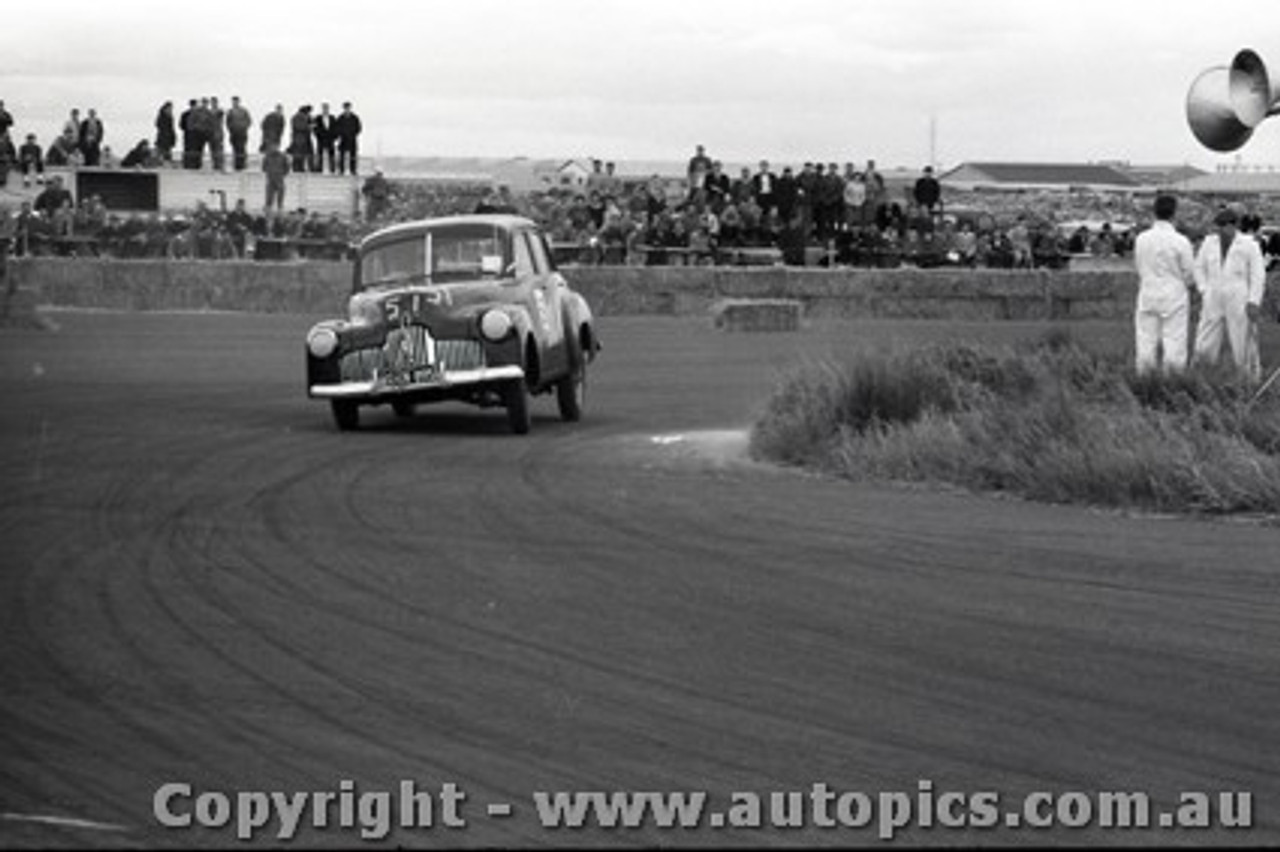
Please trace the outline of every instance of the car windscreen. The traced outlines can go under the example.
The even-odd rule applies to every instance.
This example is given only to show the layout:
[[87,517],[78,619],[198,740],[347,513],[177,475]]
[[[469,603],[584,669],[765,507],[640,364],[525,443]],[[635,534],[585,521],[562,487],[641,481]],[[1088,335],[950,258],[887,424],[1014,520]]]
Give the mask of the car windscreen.
[[396,286],[411,282],[432,283],[497,277],[505,271],[510,261],[509,239],[503,230],[486,225],[468,224],[433,229],[424,233],[408,235],[403,239],[381,243],[363,252],[361,259],[361,288]]

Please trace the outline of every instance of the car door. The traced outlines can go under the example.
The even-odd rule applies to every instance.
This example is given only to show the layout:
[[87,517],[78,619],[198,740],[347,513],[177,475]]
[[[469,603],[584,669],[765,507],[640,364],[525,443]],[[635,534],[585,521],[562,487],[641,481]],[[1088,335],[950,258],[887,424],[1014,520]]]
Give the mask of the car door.
[[515,234],[514,249],[518,274],[529,271],[531,312],[538,339],[540,363],[544,379],[561,375],[568,370],[568,358],[562,314],[563,279],[552,268],[541,239],[531,230],[523,229]]

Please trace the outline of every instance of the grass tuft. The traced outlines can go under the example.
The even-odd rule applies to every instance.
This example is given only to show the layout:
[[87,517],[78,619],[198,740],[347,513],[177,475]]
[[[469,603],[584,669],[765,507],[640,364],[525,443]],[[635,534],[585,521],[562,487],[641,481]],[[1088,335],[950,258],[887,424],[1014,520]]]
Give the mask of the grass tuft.
[[781,381],[752,429],[750,448],[756,458],[828,471],[847,477],[950,483],[981,490],[1007,491],[1042,501],[1209,513],[1280,512],[1280,397],[1272,393],[1250,406],[1253,388],[1231,370],[1194,368],[1180,375],[1136,375],[1125,361],[1088,351],[1063,331],[1054,331],[1038,342],[1011,347],[937,345],[909,351],[866,352],[849,361],[822,360],[802,366]]

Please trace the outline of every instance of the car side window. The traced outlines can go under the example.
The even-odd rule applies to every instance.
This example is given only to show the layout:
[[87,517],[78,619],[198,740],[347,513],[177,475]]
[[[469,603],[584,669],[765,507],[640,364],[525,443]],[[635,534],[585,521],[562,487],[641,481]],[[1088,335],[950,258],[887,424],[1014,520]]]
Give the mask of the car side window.
[[539,236],[531,231],[525,231],[525,237],[528,241],[536,270],[539,275],[543,275],[550,271],[550,264],[547,257],[544,246]]
[[513,241],[515,274],[519,277],[531,276],[535,274],[534,262],[525,235],[518,233]]
[[540,232],[532,238],[535,246],[544,259],[545,265],[547,270],[553,272],[557,269],[555,262],[554,256],[547,241],[545,233]]

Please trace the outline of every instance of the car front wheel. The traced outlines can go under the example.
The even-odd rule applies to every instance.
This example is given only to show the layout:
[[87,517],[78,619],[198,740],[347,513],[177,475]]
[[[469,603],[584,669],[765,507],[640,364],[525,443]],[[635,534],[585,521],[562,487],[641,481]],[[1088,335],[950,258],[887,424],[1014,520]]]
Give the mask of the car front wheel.
[[331,410],[336,426],[343,431],[351,431],[359,428],[359,407],[354,401],[336,399],[331,401]]
[[520,378],[509,381],[504,388],[503,394],[508,420],[514,434],[527,434],[531,427],[530,397],[525,378]]
[[559,381],[556,387],[558,408],[563,421],[574,422],[581,420],[585,404],[586,384],[586,369],[585,364],[579,364],[571,373]]

